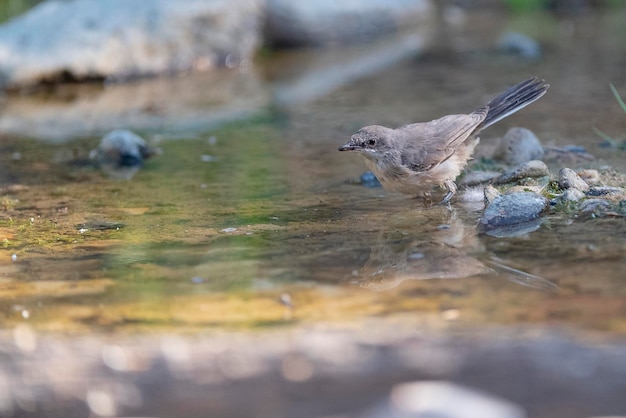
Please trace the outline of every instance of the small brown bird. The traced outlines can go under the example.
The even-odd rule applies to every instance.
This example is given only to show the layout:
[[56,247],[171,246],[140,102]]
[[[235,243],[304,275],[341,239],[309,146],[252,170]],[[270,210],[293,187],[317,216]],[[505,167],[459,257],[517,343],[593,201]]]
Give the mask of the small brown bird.
[[362,128],[352,136],[349,142],[339,147],[339,151],[358,151],[365,159],[367,167],[372,171],[385,188],[429,200],[434,187],[441,187],[447,192],[441,203],[448,203],[457,190],[455,180],[465,166],[479,141],[477,134],[486,128],[537,100],[545,94],[550,85],[535,76],[508,89],[482,107],[469,114],[450,115],[428,122],[408,124],[395,129],[374,125]]

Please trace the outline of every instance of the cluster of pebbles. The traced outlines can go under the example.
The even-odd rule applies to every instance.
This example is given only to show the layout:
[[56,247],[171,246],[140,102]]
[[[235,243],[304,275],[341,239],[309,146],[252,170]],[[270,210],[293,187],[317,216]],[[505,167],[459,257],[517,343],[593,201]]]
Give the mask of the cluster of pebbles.
[[470,171],[460,182],[471,197],[471,190],[481,191],[485,208],[479,222],[479,229],[484,233],[495,236],[509,236],[529,232],[538,228],[541,223],[541,215],[547,213],[564,213],[578,217],[626,216],[626,191],[623,186],[624,178],[608,169],[582,169],[576,170],[566,167],[560,168],[556,176],[552,175],[547,165],[542,159],[548,160],[570,154],[568,161],[590,162],[594,159],[581,147],[543,147],[538,139],[530,130],[523,128],[512,128],[502,139],[494,156],[510,166],[502,172],[483,170]]

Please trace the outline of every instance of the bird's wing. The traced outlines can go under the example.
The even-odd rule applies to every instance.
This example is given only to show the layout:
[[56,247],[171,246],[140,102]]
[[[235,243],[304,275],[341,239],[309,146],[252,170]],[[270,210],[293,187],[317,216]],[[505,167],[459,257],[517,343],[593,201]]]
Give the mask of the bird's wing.
[[461,144],[467,140],[485,118],[489,108],[482,108],[470,114],[456,115],[449,115],[429,122],[404,125],[396,130],[403,139],[402,164],[414,171],[426,171],[450,158]]

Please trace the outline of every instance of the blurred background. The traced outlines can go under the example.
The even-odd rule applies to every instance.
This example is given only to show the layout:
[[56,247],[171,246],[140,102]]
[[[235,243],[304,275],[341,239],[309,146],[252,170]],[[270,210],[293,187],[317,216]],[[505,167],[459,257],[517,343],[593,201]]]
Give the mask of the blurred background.
[[[626,415],[626,311],[624,197],[626,106],[626,3],[622,0],[316,0],[92,0],[36,1],[0,0],[0,377],[0,416],[14,417],[152,416],[157,417],[379,417],[584,418]],[[475,110],[510,86],[535,75],[552,85],[544,98],[484,132],[470,171],[507,170],[496,158],[501,139],[511,127],[525,127],[535,134],[550,173],[543,186],[552,188],[562,167],[596,174],[609,197],[592,206],[567,201],[549,209],[532,232],[500,237],[479,234],[476,227],[483,210],[456,202],[450,207],[429,207],[377,187],[360,158],[336,151],[361,126],[379,124],[392,127]]]

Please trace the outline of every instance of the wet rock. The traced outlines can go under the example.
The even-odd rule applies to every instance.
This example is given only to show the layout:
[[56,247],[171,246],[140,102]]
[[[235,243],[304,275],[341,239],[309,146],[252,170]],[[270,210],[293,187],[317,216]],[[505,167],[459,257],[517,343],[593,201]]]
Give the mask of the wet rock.
[[550,175],[548,168],[545,163],[539,160],[532,160],[520,164],[502,173],[499,177],[495,179],[494,184],[498,185],[510,183],[526,178],[532,178],[548,176]]
[[381,183],[379,181],[372,171],[366,171],[361,175],[360,179],[360,183],[364,186],[370,188],[382,187]]
[[558,178],[559,186],[563,189],[576,189],[586,193],[590,188],[588,184],[581,178],[572,169],[568,168],[562,168],[559,172],[559,180]]
[[537,219],[548,205],[548,200],[542,196],[531,192],[514,192],[514,193],[502,195],[494,199],[486,208],[479,222],[479,231],[485,233],[496,229],[513,225],[522,224]]
[[386,406],[387,410],[381,409],[374,413],[366,414],[366,417],[396,417],[400,418],[421,417],[460,418],[458,417],[525,418],[527,414],[522,407],[509,401],[485,392],[475,390],[471,388],[444,381],[417,381],[398,384],[392,387],[390,396]]
[[605,200],[601,199],[587,199],[581,203],[580,208],[580,212],[584,214],[593,214],[597,215],[607,211],[611,209],[610,203]]
[[489,185],[484,188],[484,201],[485,207],[489,206],[493,201],[501,195],[501,193],[494,187],[490,185]]
[[115,79],[192,70],[204,70],[218,66],[232,67],[250,59],[260,41],[260,28],[262,5],[261,0],[211,0],[207,1],[189,0],[174,1],[164,0],[129,1],[125,0],[72,0],[43,2],[23,15],[0,27],[0,77],[5,87],[17,87],[47,81],[92,79],[96,78]]
[[110,164],[122,167],[130,167],[139,166],[143,164],[144,159],[148,158],[154,154],[154,150],[148,146],[144,139],[130,131],[121,129],[110,132],[103,137],[97,149],[91,151],[90,158],[102,164]]
[[113,177],[130,179],[142,165],[144,160],[155,154],[158,151],[148,146],[144,139],[128,130],[119,129],[111,132],[103,137],[98,147],[90,152],[90,158],[106,172]]
[[585,196],[584,192],[576,188],[570,188],[566,190],[565,191],[561,197],[562,200],[565,201],[577,202],[583,199]]
[[322,0],[313,2],[306,0],[267,0],[266,40],[269,44],[281,46],[295,46],[320,45],[340,43],[357,42],[373,38],[385,33],[392,32],[421,20],[430,20],[433,16],[432,2],[425,0],[360,0],[345,2],[339,2],[332,0]]
[[509,129],[501,141],[499,146],[494,155],[496,158],[500,158],[506,163],[510,165],[514,165],[533,160],[541,160],[545,154],[541,143],[534,133],[528,129],[519,127]]
[[595,196],[593,197],[601,196],[612,197],[619,196],[624,194],[624,189],[620,187],[602,186],[596,186],[589,189],[586,194],[589,196]]
[[505,53],[518,56],[525,59],[532,60],[540,59],[542,53],[540,44],[532,38],[526,35],[516,32],[505,32],[500,38],[497,45],[499,50]]
[[476,186],[482,184],[487,183],[500,176],[500,173],[496,171],[469,171],[458,183],[460,187],[469,187]]

